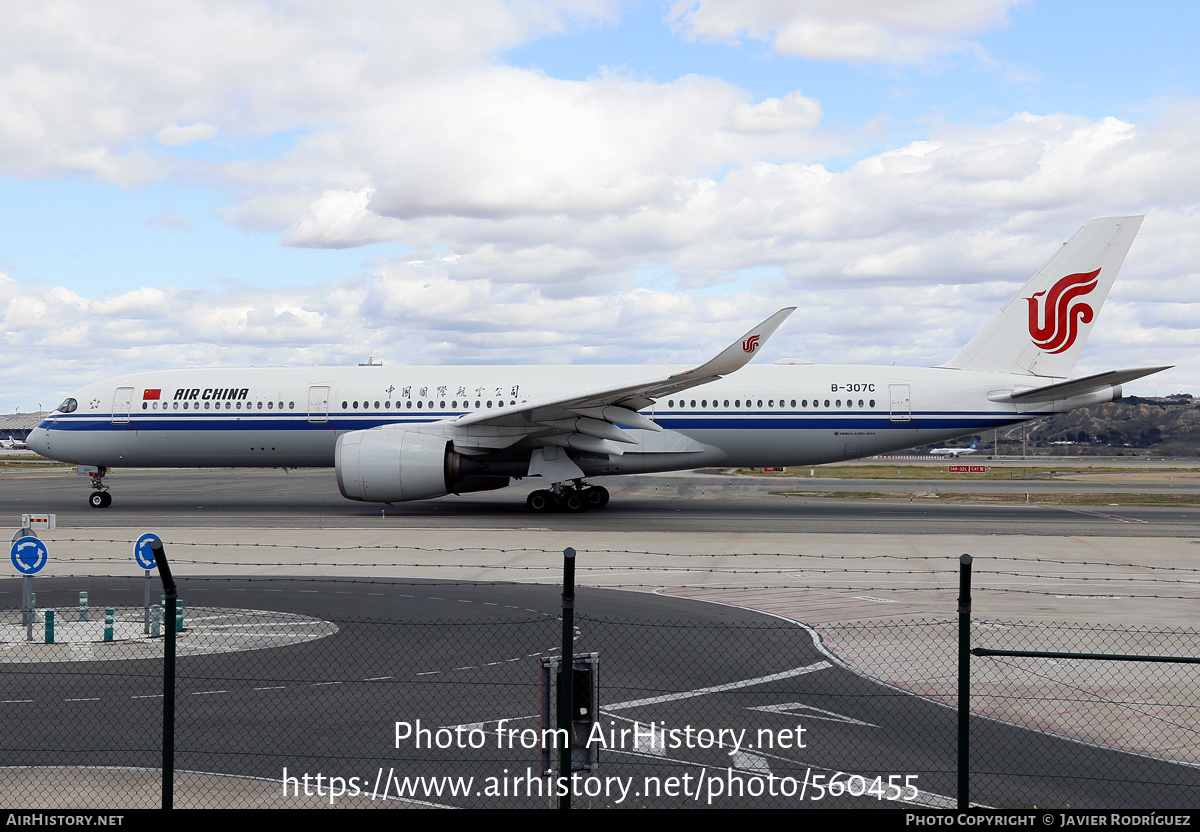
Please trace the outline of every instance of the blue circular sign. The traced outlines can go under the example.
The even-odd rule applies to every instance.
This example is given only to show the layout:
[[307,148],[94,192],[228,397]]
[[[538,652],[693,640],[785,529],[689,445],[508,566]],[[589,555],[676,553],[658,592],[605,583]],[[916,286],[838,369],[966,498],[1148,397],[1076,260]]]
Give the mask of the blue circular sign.
[[146,533],[141,536],[135,544],[134,549],[134,556],[139,566],[147,570],[156,568],[157,564],[151,546],[152,542],[159,542],[161,546],[161,539],[156,535],[152,533]]
[[21,574],[32,575],[40,571],[46,564],[48,560],[48,551],[44,543],[36,537],[26,536],[13,541],[11,548],[11,560],[13,565]]

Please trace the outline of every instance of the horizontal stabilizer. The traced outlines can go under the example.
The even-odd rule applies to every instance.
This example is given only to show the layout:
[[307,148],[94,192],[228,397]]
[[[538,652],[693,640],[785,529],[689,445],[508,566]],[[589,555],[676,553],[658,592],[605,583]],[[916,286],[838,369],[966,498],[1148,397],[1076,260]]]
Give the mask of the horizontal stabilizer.
[[1153,374],[1171,368],[1170,366],[1149,367],[1108,371],[1079,379],[1068,380],[1040,387],[1011,392],[995,393],[989,396],[990,401],[1008,401],[1026,403],[1056,401],[1098,391]]

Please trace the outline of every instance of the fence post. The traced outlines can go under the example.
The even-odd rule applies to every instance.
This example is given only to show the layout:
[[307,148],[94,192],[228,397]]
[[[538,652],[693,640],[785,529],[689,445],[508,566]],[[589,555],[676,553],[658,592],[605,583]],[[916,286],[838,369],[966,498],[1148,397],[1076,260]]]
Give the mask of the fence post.
[[958,809],[962,811],[969,808],[969,772],[970,766],[969,743],[970,689],[970,658],[971,572],[972,558],[968,553],[960,556],[960,583],[958,605],[958,747],[957,755],[958,773],[957,795]]
[[[174,741],[175,680],[176,629],[172,624],[166,624],[164,635],[163,722],[162,775],[162,809],[173,809]],[[175,617],[178,592],[161,541],[156,539],[150,545],[164,589],[165,611],[168,622]]]
[[[574,582],[576,550],[569,547],[564,550],[564,570],[562,600],[562,654],[559,681],[559,728],[566,727],[567,737],[560,751],[559,764],[559,786],[570,783],[571,776],[573,739],[570,735],[573,727],[573,685],[574,675],[573,642]],[[559,809],[571,809],[571,798],[569,787],[559,800]]]

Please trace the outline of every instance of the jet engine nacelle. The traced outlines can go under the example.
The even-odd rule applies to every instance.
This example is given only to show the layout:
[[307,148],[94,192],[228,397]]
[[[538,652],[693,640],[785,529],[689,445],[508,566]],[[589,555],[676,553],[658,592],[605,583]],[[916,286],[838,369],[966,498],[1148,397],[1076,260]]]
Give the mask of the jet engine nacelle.
[[369,502],[400,502],[438,497],[453,492],[484,490],[508,485],[508,477],[471,476],[485,466],[467,459],[453,450],[453,443],[443,437],[406,430],[371,429],[351,432],[338,437],[335,449],[335,469],[339,489],[345,498]]

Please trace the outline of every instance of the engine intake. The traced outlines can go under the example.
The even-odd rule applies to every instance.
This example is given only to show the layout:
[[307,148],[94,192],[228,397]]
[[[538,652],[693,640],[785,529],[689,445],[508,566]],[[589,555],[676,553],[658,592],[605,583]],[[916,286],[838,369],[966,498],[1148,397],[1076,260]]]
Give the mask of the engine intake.
[[371,429],[347,433],[338,437],[335,449],[335,469],[339,490],[345,498],[367,502],[399,502],[424,499],[475,488],[458,488],[455,484],[461,482],[468,487],[476,477],[470,476],[485,468],[483,464],[465,458],[453,450],[453,443],[443,437],[406,430]]

